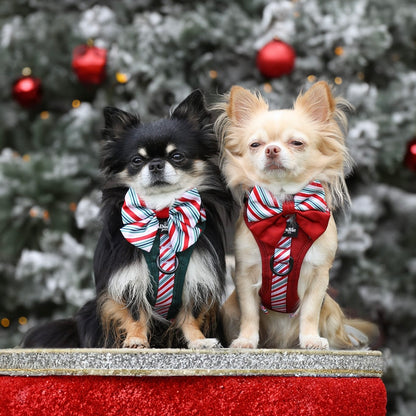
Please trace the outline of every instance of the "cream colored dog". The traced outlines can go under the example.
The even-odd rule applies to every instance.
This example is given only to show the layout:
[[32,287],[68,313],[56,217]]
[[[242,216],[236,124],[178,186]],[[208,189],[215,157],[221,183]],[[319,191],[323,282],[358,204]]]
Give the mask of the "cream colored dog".
[[[223,322],[228,342],[232,348],[255,348],[259,347],[282,348],[298,347],[312,349],[345,348],[364,347],[377,332],[375,325],[359,320],[347,320],[338,304],[326,293],[330,270],[337,248],[337,229],[331,210],[349,199],[343,172],[351,164],[344,140],[347,123],[345,111],[350,106],[344,99],[334,98],[327,82],[318,82],[296,100],[293,109],[271,110],[261,97],[239,86],[232,87],[225,103],[216,106],[222,112],[216,123],[216,130],[223,143],[223,170],[228,184],[240,200],[245,199],[237,225],[235,240],[235,290],[223,305]],[[300,235],[304,234],[301,215],[293,211],[297,201],[312,188],[318,191],[313,197],[321,206],[317,215],[322,217],[322,228],[308,244],[306,254],[297,255],[294,250]],[[249,217],[256,217],[256,211],[276,211],[276,206],[263,208],[262,198],[283,208],[283,230],[277,232],[272,218],[267,218],[268,223],[262,223],[263,219],[253,218],[262,230],[255,235]],[[273,253],[268,256],[260,248],[268,234],[274,242]],[[282,249],[283,259],[279,259],[278,248],[290,238],[291,247]],[[314,235],[317,227],[308,225]],[[312,239],[308,234],[304,240]]]

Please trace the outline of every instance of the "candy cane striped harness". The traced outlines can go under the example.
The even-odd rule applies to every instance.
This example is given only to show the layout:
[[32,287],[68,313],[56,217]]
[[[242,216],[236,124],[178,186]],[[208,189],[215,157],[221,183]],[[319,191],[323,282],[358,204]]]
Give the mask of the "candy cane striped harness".
[[126,240],[141,250],[146,260],[151,278],[151,287],[148,293],[147,297],[155,312],[167,319],[171,319],[175,317],[180,308],[185,275],[194,246],[205,226],[206,216],[205,210],[201,206],[201,198],[196,188],[187,191],[169,207],[159,211],[155,211],[146,207],[145,203],[131,187],[127,192],[121,212],[124,226],[120,230]]
[[262,285],[259,293],[262,304],[265,308],[278,312],[287,313],[293,313],[297,310],[299,303],[297,288],[301,266],[306,253],[313,243],[327,228],[330,216],[330,212],[326,203],[324,189],[319,181],[313,181],[291,199],[282,203],[270,192],[258,186],[254,187],[250,193],[245,203],[244,216],[245,222],[255,238],[259,248],[262,260]]

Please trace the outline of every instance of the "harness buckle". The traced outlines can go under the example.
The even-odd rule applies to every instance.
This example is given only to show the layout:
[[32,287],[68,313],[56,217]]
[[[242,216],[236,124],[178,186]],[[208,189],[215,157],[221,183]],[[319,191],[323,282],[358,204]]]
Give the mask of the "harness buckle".
[[273,274],[280,277],[288,275],[292,270],[293,269],[294,261],[293,257],[291,255],[288,262],[282,262],[278,264],[288,264],[288,268],[286,271],[282,272],[278,272],[275,270],[274,263],[274,254],[273,254],[270,259],[270,268]]
[[165,274],[174,274],[178,268],[179,264],[178,258],[175,255],[175,265],[173,269],[168,271],[162,268],[162,267],[160,264],[160,257],[158,256],[156,260],[156,264],[160,272],[164,273]]

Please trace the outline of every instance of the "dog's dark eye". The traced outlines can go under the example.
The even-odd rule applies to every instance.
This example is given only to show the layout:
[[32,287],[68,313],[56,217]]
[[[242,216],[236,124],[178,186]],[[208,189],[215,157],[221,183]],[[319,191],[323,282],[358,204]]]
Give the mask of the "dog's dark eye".
[[257,148],[261,145],[260,144],[259,142],[254,142],[250,144],[250,147],[253,148]]
[[304,146],[302,145],[305,144],[301,141],[297,140],[293,140],[289,143],[292,145],[296,147]]
[[131,164],[135,166],[140,166],[143,162],[143,158],[139,156],[134,156],[131,160]]
[[185,159],[185,155],[181,153],[177,152],[170,154],[170,156],[171,160],[176,163],[180,163],[184,161]]

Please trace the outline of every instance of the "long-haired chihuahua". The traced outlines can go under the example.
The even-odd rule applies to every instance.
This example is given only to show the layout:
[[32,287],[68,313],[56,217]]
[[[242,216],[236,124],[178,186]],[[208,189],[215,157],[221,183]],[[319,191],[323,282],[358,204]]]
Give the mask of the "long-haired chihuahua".
[[192,348],[209,348],[219,346],[217,318],[224,287],[226,224],[233,202],[218,167],[218,142],[212,130],[211,116],[200,91],[196,90],[177,106],[169,117],[143,124],[139,117],[116,108],[105,108],[104,113],[105,122],[101,167],[104,177],[101,214],[103,227],[94,255],[94,272],[97,297],[86,304],[73,319],[56,321],[31,330],[23,342],[23,347],[116,347],[135,348],[177,346]]
[[358,320],[347,320],[338,304],[327,293],[330,269],[337,249],[337,232],[332,212],[334,208],[349,200],[344,173],[351,163],[344,140],[347,124],[346,112],[350,106],[344,99],[334,97],[328,84],[322,81],[313,85],[306,93],[299,95],[292,109],[271,110],[261,96],[238,86],[232,88],[225,101],[216,106],[221,112],[216,124],[216,130],[223,143],[223,168],[228,184],[242,203],[235,236],[235,290],[223,305],[224,328],[229,345],[236,348],[253,348],[260,347],[283,348],[298,347],[312,349],[345,348],[363,347],[377,331],[372,324]]

